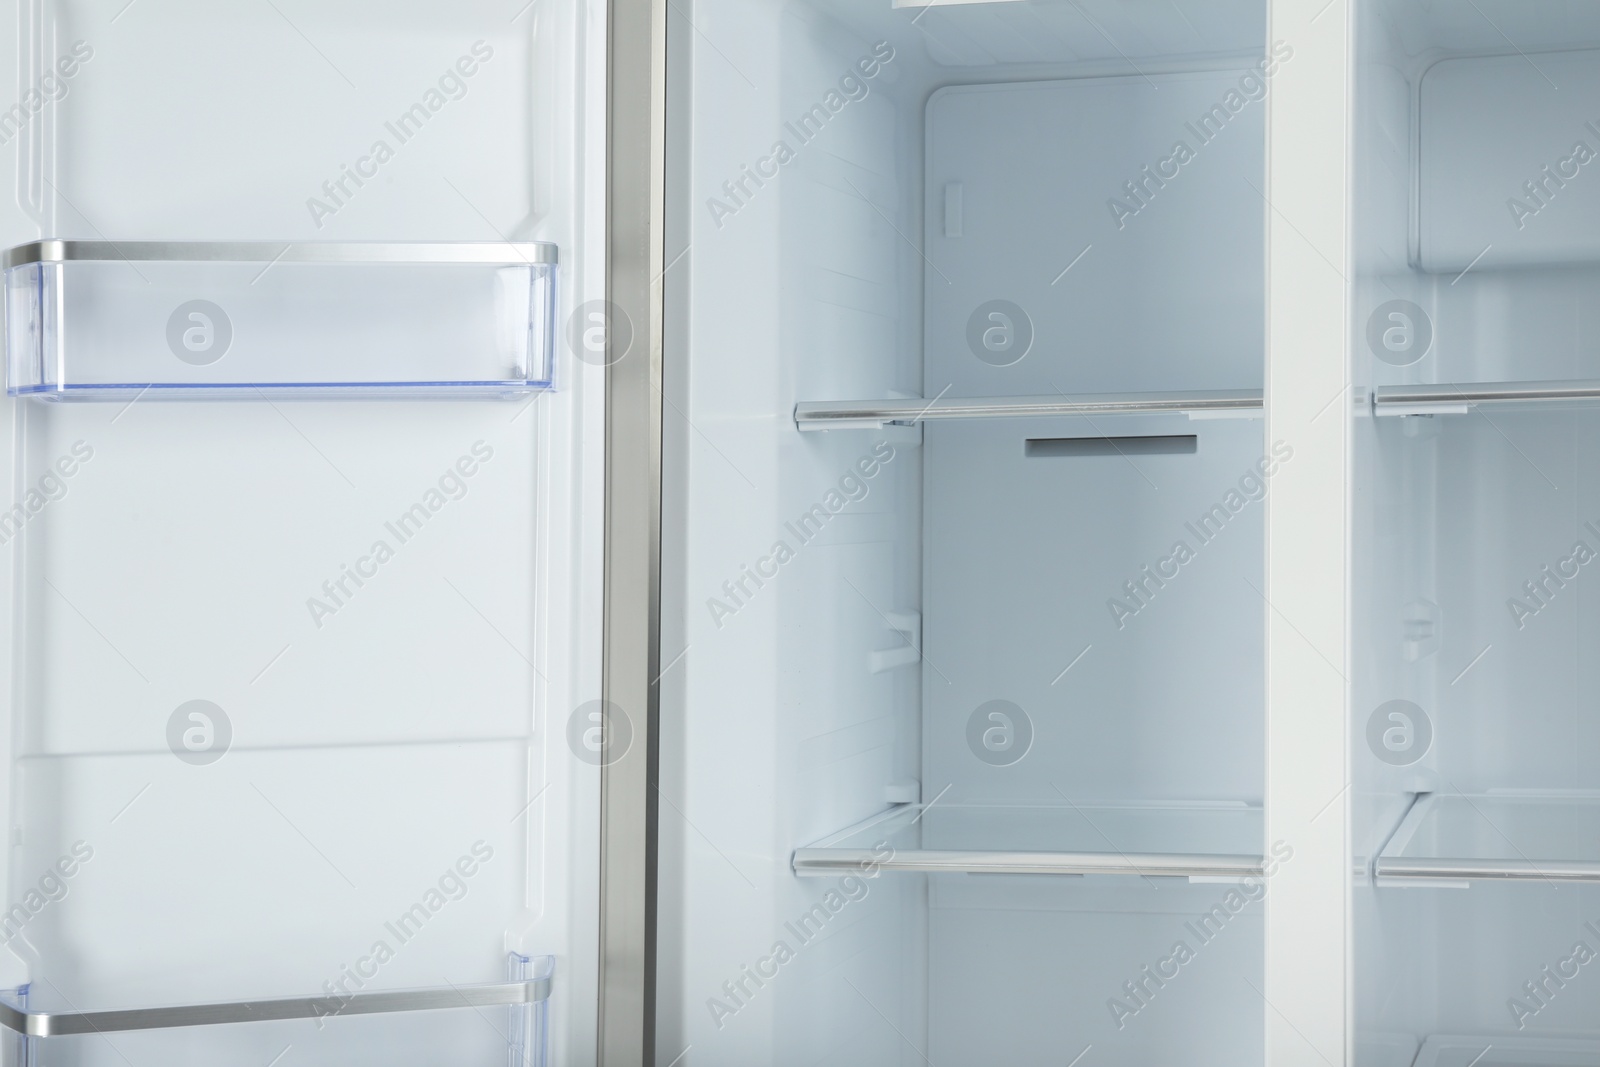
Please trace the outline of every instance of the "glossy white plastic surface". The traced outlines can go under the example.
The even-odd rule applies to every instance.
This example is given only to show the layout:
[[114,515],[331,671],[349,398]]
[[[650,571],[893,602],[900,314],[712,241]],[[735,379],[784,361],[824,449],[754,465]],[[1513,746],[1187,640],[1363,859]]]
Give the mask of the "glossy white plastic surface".
[[[23,0],[0,36],[1,100],[21,106],[0,132],[16,154],[16,194],[0,206],[0,245],[38,241],[306,245],[550,243],[560,250],[555,391],[531,391],[540,370],[516,364],[536,282],[525,262],[505,288],[497,262],[444,265],[121,259],[60,265],[57,386],[133,385],[110,404],[0,404],[10,494],[0,504],[6,721],[0,753],[7,836],[0,987],[24,986],[42,1011],[232,1002],[505,982],[507,953],[558,959],[548,1016],[551,1063],[595,1061],[599,755],[584,746],[585,705],[599,698],[599,557],[604,375],[564,327],[598,294],[603,206],[592,190],[603,136],[603,11],[588,4],[432,3],[236,4]],[[244,1024],[82,1039],[38,1049],[41,1065],[251,1064],[340,1062],[505,1064],[513,1020],[500,1008],[308,1023]],[[443,381],[510,384],[518,402],[426,397],[293,399],[273,386]],[[234,329],[230,349],[210,364],[186,360],[167,343],[169,320],[205,333],[184,307],[197,300],[223,307]],[[159,385],[221,382],[240,399],[164,403]]]

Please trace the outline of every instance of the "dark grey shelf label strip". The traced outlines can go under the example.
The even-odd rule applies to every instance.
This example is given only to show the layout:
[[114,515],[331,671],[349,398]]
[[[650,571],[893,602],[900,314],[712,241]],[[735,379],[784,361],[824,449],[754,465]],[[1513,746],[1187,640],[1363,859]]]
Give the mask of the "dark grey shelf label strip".
[[1146,436],[1052,438],[1027,439],[1025,446],[1025,456],[1032,458],[1114,457],[1164,455],[1186,455],[1198,453],[1198,435],[1150,435]]

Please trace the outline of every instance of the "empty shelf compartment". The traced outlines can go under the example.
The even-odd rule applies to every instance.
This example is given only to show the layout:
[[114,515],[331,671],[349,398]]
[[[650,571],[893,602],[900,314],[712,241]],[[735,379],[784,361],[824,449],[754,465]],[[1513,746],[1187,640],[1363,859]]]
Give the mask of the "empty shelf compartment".
[[1150,806],[1104,804],[1086,805],[1001,805],[936,803],[899,806],[794,853],[793,865],[798,874],[870,869],[895,871],[1059,875],[1128,875],[1185,877],[1198,880],[1232,880],[1263,876],[1263,809],[1242,803]]
[[347,394],[517,395],[551,386],[556,249],[546,243],[412,244],[158,243],[48,240],[20,246],[5,253],[8,393],[52,399],[102,399],[152,393],[156,396]]
[[1462,884],[1485,880],[1600,883],[1600,796],[1581,794],[1511,794],[1457,795],[1421,794],[1373,865],[1378,885]]

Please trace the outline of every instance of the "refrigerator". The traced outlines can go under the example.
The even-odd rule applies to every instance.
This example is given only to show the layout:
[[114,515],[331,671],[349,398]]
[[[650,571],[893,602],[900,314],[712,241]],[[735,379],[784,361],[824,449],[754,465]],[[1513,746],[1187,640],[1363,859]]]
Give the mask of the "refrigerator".
[[0,1061],[18,1067],[423,1065],[781,1067],[1582,1067],[1600,1063],[1600,758],[1590,585],[1600,571],[1600,361],[1590,297],[1600,268],[1600,8],[1521,0],[262,0],[13,0],[0,39],[0,133],[16,195],[0,203],[5,301],[3,676]]

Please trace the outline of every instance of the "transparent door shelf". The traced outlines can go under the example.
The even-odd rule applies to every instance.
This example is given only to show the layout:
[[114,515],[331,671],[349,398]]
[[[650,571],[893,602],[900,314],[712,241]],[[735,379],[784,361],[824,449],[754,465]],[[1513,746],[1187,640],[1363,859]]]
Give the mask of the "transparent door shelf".
[[1414,1062],[1414,1067],[1589,1067],[1600,1062],[1600,1042],[1583,1040],[1526,1038],[1500,1036],[1484,1037],[1434,1035],[1427,1039]]
[[1378,885],[1451,884],[1459,886],[1482,880],[1600,883],[1600,796],[1565,794],[1533,795],[1454,795],[1424,794],[1415,801],[1373,866]]
[[[138,1042],[137,1032],[205,1028],[190,1049],[205,1047],[208,1057],[225,1061],[252,1048],[318,1042],[330,1045],[348,1044],[358,1054],[373,1026],[414,1030],[412,1040],[440,1044],[439,1052],[457,1062],[470,1061],[472,1051],[482,1049],[485,1062],[501,1063],[506,1050],[517,1067],[543,1067],[546,1062],[547,1010],[554,967],[553,957],[528,957],[513,953],[508,958],[508,981],[494,984],[446,984],[436,988],[377,991],[346,987],[336,991],[331,984],[317,996],[85,1011],[28,986],[0,993],[0,1023],[23,1048],[15,1062],[35,1064],[43,1060],[75,1058],[72,1046],[80,1039],[104,1040],[105,1034],[117,1034],[119,1045]],[[509,1012],[492,1029],[483,1025],[494,1008]],[[249,1023],[248,1036],[236,1028]]]
[[556,248],[546,243],[406,244],[165,243],[46,240],[15,247],[5,254],[8,390],[11,395],[66,399],[116,398],[153,391],[165,396],[288,395],[310,391],[341,394],[517,395],[551,386]]
[[1065,416],[1184,414],[1201,417],[1251,416],[1263,412],[1263,392],[1259,389],[1232,390],[1185,390],[1161,392],[1042,395],[1038,396],[906,398],[856,401],[807,402],[796,405],[795,420],[801,430],[878,428],[889,423],[916,423],[932,421]]
[[896,871],[1062,875],[1131,875],[1185,877],[1195,880],[1232,880],[1263,875],[1263,809],[1241,803],[1156,806],[1110,805],[976,805],[940,804],[899,806],[794,853],[793,866],[798,873],[813,874],[868,868]]

